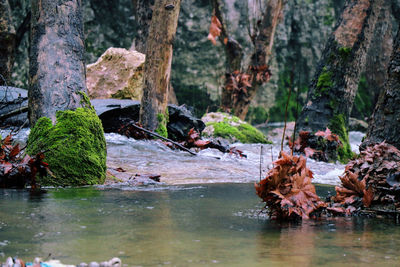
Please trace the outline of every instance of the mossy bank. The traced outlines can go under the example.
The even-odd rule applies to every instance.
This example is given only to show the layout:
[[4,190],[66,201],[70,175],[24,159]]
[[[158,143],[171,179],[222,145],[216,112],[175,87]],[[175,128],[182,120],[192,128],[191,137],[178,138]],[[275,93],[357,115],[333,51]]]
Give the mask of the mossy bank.
[[224,138],[230,142],[253,143],[270,143],[264,135],[259,130],[247,123],[241,120],[237,117],[224,113],[216,112],[214,113],[208,113],[201,118],[206,125],[206,127],[201,134],[205,137],[215,138],[217,137]]
[[65,111],[58,111],[56,114],[56,124],[53,125],[51,119],[44,117],[40,118],[32,129],[28,139],[27,153],[31,155],[41,152],[45,152],[45,160],[54,176],[40,177],[40,184],[43,186],[75,186],[97,184],[102,184],[106,177],[106,143],[101,122],[92,107],[87,107],[83,108],[78,108],[74,111],[69,110]]

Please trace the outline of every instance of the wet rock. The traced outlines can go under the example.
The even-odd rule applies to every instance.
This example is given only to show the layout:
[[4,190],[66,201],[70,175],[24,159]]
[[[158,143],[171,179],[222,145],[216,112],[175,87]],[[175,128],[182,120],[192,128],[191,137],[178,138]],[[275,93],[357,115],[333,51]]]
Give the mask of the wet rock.
[[[28,98],[27,93],[28,91],[20,88],[12,87],[0,86],[0,117],[11,112],[28,106]],[[11,117],[3,119],[0,119],[0,126],[3,127],[8,126],[6,127],[13,126],[20,126],[24,124],[27,119],[27,112],[22,112]]]
[[239,119],[238,117],[230,115],[226,113],[215,112],[205,114],[202,118],[202,121],[208,126],[204,129],[203,136],[213,139],[222,138],[226,140],[231,143],[239,142],[244,143],[269,143],[269,142],[262,132],[257,129],[249,124]]
[[80,263],[80,264],[76,266],[80,267],[88,267],[88,264],[86,263]]
[[354,118],[349,118],[349,131],[357,131],[365,133],[366,132],[368,127],[368,123],[362,120],[361,120]]
[[[107,133],[112,132],[117,132],[124,125],[132,120],[137,121],[139,120],[140,103],[138,101],[130,100],[106,99],[95,99],[91,101],[95,109],[103,124],[104,131]],[[193,128],[198,132],[202,132],[206,125],[199,119],[194,117],[188,109],[184,106],[168,105],[169,117],[169,121],[167,127],[169,138],[175,141],[185,140],[188,133],[191,128]]]
[[137,51],[111,47],[105,51],[103,55],[94,63],[87,66],[87,72],[86,81],[89,97],[92,98],[106,99],[111,97],[115,98],[140,100],[142,93],[142,84],[144,69],[145,55]]
[[88,266],[91,267],[100,267],[99,263],[95,262],[90,262]]

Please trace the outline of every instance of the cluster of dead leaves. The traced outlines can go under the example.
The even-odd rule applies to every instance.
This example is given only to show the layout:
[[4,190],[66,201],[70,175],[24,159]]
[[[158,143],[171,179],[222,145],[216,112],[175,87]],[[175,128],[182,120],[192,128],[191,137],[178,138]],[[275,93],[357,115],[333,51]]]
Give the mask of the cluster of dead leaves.
[[132,123],[140,127],[142,127],[141,123],[129,121],[127,124],[123,125],[118,129],[118,133],[127,137],[129,137],[133,138],[137,140],[143,140],[143,139],[147,140],[151,139],[151,136],[143,131],[133,126]]
[[31,184],[31,189],[36,189],[38,186],[36,182],[36,174],[45,175],[50,172],[48,168],[48,164],[44,162],[44,153],[39,153],[32,157],[24,154],[18,143],[14,146],[12,143],[12,135],[9,135],[1,141],[0,152],[0,188],[24,188],[27,184]]
[[252,73],[252,75],[255,75],[255,80],[259,83],[265,83],[269,81],[271,77],[271,71],[268,66],[269,65],[263,64],[265,65],[251,66],[250,64],[249,69],[249,73]]
[[266,178],[255,184],[256,192],[259,197],[263,199],[269,209],[270,216],[280,219],[290,219],[309,218],[313,212],[318,211],[326,206],[316,194],[315,188],[311,182],[313,175],[311,171],[306,166],[306,159],[302,156],[298,157],[289,155],[281,151],[281,156],[278,160],[274,162],[274,168],[268,171]]
[[334,202],[327,210],[339,213],[346,214],[350,214],[362,208],[367,208],[372,205],[384,209],[389,208],[400,211],[400,151],[395,147],[389,144],[382,142],[382,143],[371,145],[365,148],[360,154],[359,158],[351,161],[346,165],[344,174],[340,178],[342,185],[336,187],[336,196],[332,198]]
[[[312,134],[308,131],[300,131],[297,139],[293,142],[289,138],[289,147],[295,152],[302,153],[306,155],[306,157],[313,158],[313,159],[326,162],[329,161],[332,150],[336,151],[339,146],[343,146],[337,135],[332,133],[330,129],[327,127],[325,131],[318,131],[314,134]],[[325,142],[321,142],[322,139]]]

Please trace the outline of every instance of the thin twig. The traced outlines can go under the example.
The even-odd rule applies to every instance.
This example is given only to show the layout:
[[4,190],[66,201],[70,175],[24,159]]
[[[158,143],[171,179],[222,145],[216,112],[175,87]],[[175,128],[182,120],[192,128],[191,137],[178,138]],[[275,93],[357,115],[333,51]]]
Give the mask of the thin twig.
[[[292,140],[291,155],[293,156],[294,149],[294,145],[296,133],[297,123],[298,115],[299,97],[299,81],[296,90],[296,103],[295,120],[294,129],[293,131]],[[294,70],[294,66],[293,68],[292,72]]]
[[263,147],[261,144],[260,149],[260,159],[259,163],[260,163],[259,169],[260,173],[259,179],[261,182],[262,174],[262,162],[263,164],[262,159],[263,159],[262,157],[263,151]]
[[0,115],[0,121],[14,116],[28,111],[28,106],[23,106],[23,107],[13,110],[5,114]]
[[197,155],[197,153],[195,153],[176,142],[162,136],[156,133],[149,130],[148,130],[136,125],[132,120],[131,122],[126,125],[127,126],[131,126],[142,131],[147,133],[151,135],[164,140],[170,142],[175,145],[193,155]]
[[291,95],[293,83],[294,75],[293,70],[290,77],[291,83],[289,87],[289,92],[287,101],[286,106],[285,113],[284,128],[281,143],[281,148],[280,152],[284,151],[283,150],[283,146],[284,140],[286,129],[287,119],[288,107]]

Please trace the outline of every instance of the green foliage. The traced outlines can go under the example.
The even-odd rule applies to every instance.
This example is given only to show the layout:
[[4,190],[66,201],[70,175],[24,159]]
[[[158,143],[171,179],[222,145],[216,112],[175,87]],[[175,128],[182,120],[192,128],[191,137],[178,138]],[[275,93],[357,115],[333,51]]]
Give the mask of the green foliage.
[[[207,127],[211,125],[214,129],[213,137],[219,137],[224,138],[230,140],[238,140],[243,143],[271,143],[266,138],[263,133],[254,127],[247,123],[240,123],[240,119],[234,116],[230,119],[227,117],[221,122],[210,122],[206,123]],[[227,113],[226,116],[229,116]]]
[[253,125],[265,123],[268,120],[269,116],[268,111],[264,108],[259,106],[257,107],[249,107],[249,110],[246,116],[246,121]]
[[[280,122],[284,121],[285,115],[285,110],[286,104],[288,99],[289,89],[292,85],[290,79],[290,71],[287,70],[279,74],[278,89],[275,98],[275,104],[269,111],[269,121],[274,122]],[[287,121],[296,121],[296,113],[297,105],[296,96],[296,92],[292,91],[288,107]],[[298,106],[298,114],[300,114],[303,105],[304,99],[300,98]],[[308,91],[308,88],[305,86],[299,86],[299,95]]]
[[46,186],[67,186],[71,185],[76,186],[92,184],[102,184],[106,176],[106,143],[101,122],[92,108],[78,108],[74,111],[58,111],[56,114],[57,123],[53,125],[50,119],[45,117],[40,118],[32,129],[27,142],[27,153],[32,156],[41,151],[45,151],[45,160],[48,164],[55,177],[45,177],[40,179],[40,184]]
[[315,94],[316,97],[320,97],[321,96],[325,93],[329,91],[329,90],[333,85],[333,83],[332,78],[333,74],[330,70],[329,72],[325,66],[318,78]]
[[331,131],[339,136],[339,138],[343,145],[343,147],[339,146],[338,151],[338,160],[343,163],[347,163],[354,155],[352,151],[350,146],[348,132],[346,128],[345,123],[344,115],[342,114],[338,114],[334,116],[333,116],[328,127]]
[[157,114],[158,126],[155,132],[162,136],[166,138],[168,138],[167,124],[168,124],[169,119],[168,108],[165,115],[161,113],[159,113]]
[[358,86],[357,94],[356,94],[352,112],[352,117],[356,117],[356,118],[364,120],[365,118],[370,116],[372,114],[374,107],[373,99],[371,96],[371,89],[369,88],[364,75],[360,77],[360,80]]

